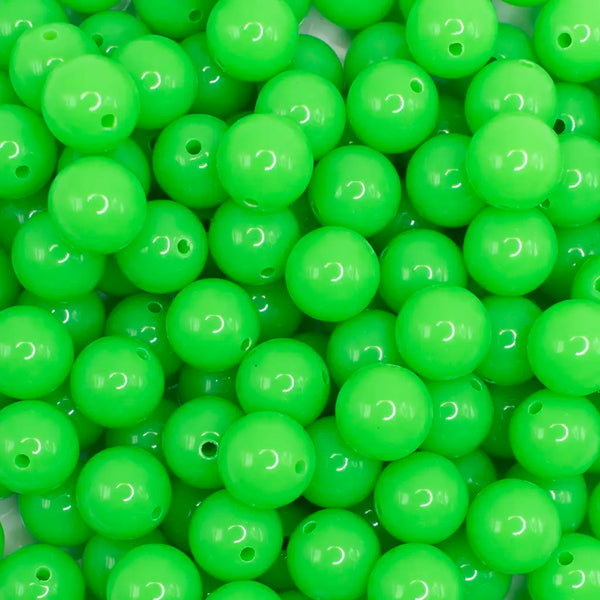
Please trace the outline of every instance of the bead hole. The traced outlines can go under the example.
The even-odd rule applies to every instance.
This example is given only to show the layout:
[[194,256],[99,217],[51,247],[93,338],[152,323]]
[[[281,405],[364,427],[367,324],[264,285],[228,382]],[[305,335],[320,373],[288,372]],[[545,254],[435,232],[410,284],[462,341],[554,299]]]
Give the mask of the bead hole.
[[272,267],[266,267],[268,268],[264,268],[260,273],[260,276],[265,279],[269,278],[273,276],[276,270]]
[[462,55],[464,50],[464,47],[462,43],[458,42],[454,42],[449,45],[448,49],[450,54],[453,56],[457,57]]
[[306,471],[306,464],[304,460],[301,460],[296,462],[294,469],[296,474],[301,475],[303,475]]
[[241,560],[245,562],[250,562],[254,560],[256,555],[255,549],[250,547],[246,547],[241,550],[240,555]]
[[149,356],[148,352],[146,349],[142,348],[138,348],[136,351],[137,355],[142,359],[144,360],[148,360]]
[[101,47],[104,41],[102,35],[96,33],[91,36],[95,44],[99,47]]
[[422,93],[424,88],[423,85],[422,81],[419,79],[412,79],[410,83],[411,90],[415,92],[416,93]]
[[39,568],[38,568],[35,574],[36,579],[40,581],[47,581],[51,578],[51,574],[50,570],[46,567],[41,567]]
[[189,243],[188,240],[182,239],[177,244],[177,249],[179,253],[184,255],[188,254],[191,248]]
[[289,542],[289,537],[285,536],[283,538],[282,546],[282,550],[285,551],[287,550]]
[[106,129],[109,129],[114,127],[116,123],[116,118],[114,114],[106,114],[101,117],[101,126]]
[[218,450],[218,444],[213,441],[205,441],[200,447],[200,453],[203,458],[208,459],[213,459],[216,457]]
[[57,32],[54,30],[48,30],[43,33],[43,37],[44,39],[49,41],[54,40],[57,38]]
[[314,532],[318,524],[314,521],[310,521],[304,525],[303,528],[303,533],[308,534]]
[[252,340],[249,338],[247,338],[243,340],[240,346],[240,349],[244,352],[248,350],[251,346],[252,344]]
[[560,134],[564,133],[566,129],[565,121],[559,118],[555,121],[554,128],[555,133]]
[[26,178],[28,177],[30,173],[30,169],[29,167],[25,165],[20,165],[22,166],[17,167],[15,171],[17,178],[22,179]]
[[147,307],[150,312],[156,314],[160,313],[162,310],[162,305],[158,302],[154,301],[147,303]]
[[534,401],[529,407],[528,410],[529,414],[533,414],[532,415],[540,413],[542,409],[542,403],[538,401]]
[[189,155],[196,156],[201,152],[202,148],[202,143],[198,140],[189,140],[186,144],[185,148]]
[[600,293],[600,278],[597,278],[594,283],[594,289],[595,291]]
[[561,552],[558,557],[558,561],[560,565],[566,566],[571,564],[572,563],[574,559],[573,555],[569,552]]
[[549,199],[545,199],[540,205],[542,209],[548,209],[550,206],[550,201]]
[[481,381],[477,379],[473,378],[470,383],[472,388],[476,391],[482,391],[483,387]]
[[162,511],[163,513],[162,507],[158,506],[153,509],[153,510],[151,514],[151,518],[156,521],[157,520],[162,516]]
[[573,40],[572,41],[572,36],[567,32],[562,32],[558,37],[558,46],[563,49],[565,49],[569,48],[572,44]]
[[189,20],[193,22],[197,22],[201,20],[202,18],[202,11],[195,9],[197,10],[192,10],[189,15]]
[[24,454],[19,454],[15,456],[15,460],[14,461],[17,468],[21,469],[25,469],[29,467],[31,461],[29,457],[30,456],[28,456]]

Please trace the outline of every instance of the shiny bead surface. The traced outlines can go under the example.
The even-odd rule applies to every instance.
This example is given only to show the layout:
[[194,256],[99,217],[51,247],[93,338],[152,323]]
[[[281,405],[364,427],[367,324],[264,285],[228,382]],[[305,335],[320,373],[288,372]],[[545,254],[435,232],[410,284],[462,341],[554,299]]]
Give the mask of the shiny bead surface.
[[536,57],[531,38],[519,27],[509,23],[499,23],[498,28],[498,34],[493,55],[496,59],[522,59],[532,61],[536,61]]
[[16,200],[0,200],[0,233],[0,243],[9,254],[15,237],[21,227],[36,214],[45,210],[47,206],[47,189],[43,188],[30,196]]
[[482,449],[478,449],[470,453],[457,458],[452,459],[467,486],[470,500],[471,502],[479,492],[493,482],[497,480],[498,476],[496,467],[489,456]]
[[600,101],[593,91],[584,85],[574,83],[560,82],[556,84],[558,96],[558,115],[554,126],[556,133],[576,133],[582,135],[587,135],[597,140],[600,140]]
[[295,54],[290,64],[290,68],[298,70],[302,70],[314,73],[327,79],[333,83],[340,92],[343,88],[343,69],[340,60],[333,49],[326,42],[319,38],[311,35],[301,34],[298,39],[298,42]]
[[573,280],[571,291],[571,297],[574,299],[583,299],[592,300],[596,302],[600,302],[600,257],[594,256],[585,261],[577,271]]
[[213,600],[279,600],[280,596],[267,586],[255,581],[240,581],[226,584],[218,588],[211,593]]
[[235,388],[235,384],[236,368],[217,372],[209,372],[200,370],[184,363],[179,373],[178,390],[180,402],[183,403],[205,396],[217,396],[231,401],[237,403]]
[[21,288],[13,269],[10,257],[0,246],[0,311],[15,304]]
[[359,0],[315,0],[315,7],[329,20],[341,27],[352,30],[359,30],[380,21],[388,14],[391,9],[393,4],[393,0],[375,0],[367,4],[364,3]]
[[159,0],[135,0],[133,4],[141,19],[145,23],[155,32],[171,38],[176,39],[186,36],[206,27],[206,23],[211,9],[214,4],[214,0],[185,0],[169,7]]

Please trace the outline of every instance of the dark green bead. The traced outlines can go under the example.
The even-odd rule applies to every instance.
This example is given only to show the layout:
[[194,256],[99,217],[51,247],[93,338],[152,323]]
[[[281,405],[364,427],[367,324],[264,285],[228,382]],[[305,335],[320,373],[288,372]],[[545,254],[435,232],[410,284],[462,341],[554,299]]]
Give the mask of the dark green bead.
[[120,298],[140,292],[140,289],[135,285],[126,277],[116,261],[115,255],[108,255],[106,258],[106,264],[104,272],[100,280],[97,285],[97,290],[102,293],[110,297]]
[[470,453],[457,458],[452,459],[459,472],[463,478],[467,486],[470,501],[472,501],[479,492],[493,482],[498,479],[496,467],[488,455],[482,449],[477,449]]
[[595,256],[586,260],[577,271],[573,280],[571,291],[571,298],[578,299],[585,299],[600,302],[600,257]]
[[13,269],[11,260],[8,254],[0,247],[0,311],[15,304],[20,292],[21,288]]
[[492,55],[498,60],[505,59],[522,59],[537,62],[532,40],[521,28],[509,23],[499,23],[498,28],[498,34],[494,51]]
[[281,597],[270,588],[256,581],[236,581],[224,585],[214,590],[211,594],[213,600],[279,600]]
[[329,20],[341,27],[352,30],[359,30],[369,26],[382,20],[389,12],[395,0],[374,0],[366,4],[360,0],[315,0],[314,4],[318,11]]
[[205,396],[217,396],[231,401],[237,403],[235,387],[236,368],[217,372],[209,372],[197,369],[185,363],[180,370],[178,388],[180,402],[183,403]]
[[375,510],[373,494],[369,494],[364,500],[354,506],[349,508],[350,511],[358,515],[366,521],[375,533],[380,543],[382,553],[386,552],[390,549],[398,545],[398,540],[389,534],[382,524]]
[[305,34],[299,36],[296,52],[290,64],[290,68],[314,73],[327,79],[333,83],[340,92],[343,88],[343,69],[340,60],[333,49],[324,41],[317,37]]
[[9,104],[21,104],[21,102],[13,88],[9,78],[8,72],[0,69],[0,105]]
[[464,102],[450,95],[442,93],[439,98],[439,111],[437,123],[432,135],[434,137],[440,134],[456,134],[469,136],[471,133],[466,121],[464,106]]
[[44,211],[47,207],[47,188],[41,188],[43,189],[28,197],[17,200],[0,200],[0,245],[10,254],[13,242],[16,235],[22,226],[37,213]]
[[135,0],[133,4],[142,21],[153,31],[159,34],[175,39],[181,38],[204,29],[210,12],[216,0],[183,0],[170,7],[160,0]]
[[557,119],[554,126],[555,131],[560,134],[576,133],[582,135],[587,135],[597,140],[600,140],[600,100],[593,91],[584,85],[559,81],[556,85],[558,96],[558,102]]
[[93,14],[81,22],[80,29],[89,36],[100,50],[108,56],[112,56],[115,51],[121,46],[132,40],[149,34],[150,31],[143,21],[126,12],[117,10],[108,10]]

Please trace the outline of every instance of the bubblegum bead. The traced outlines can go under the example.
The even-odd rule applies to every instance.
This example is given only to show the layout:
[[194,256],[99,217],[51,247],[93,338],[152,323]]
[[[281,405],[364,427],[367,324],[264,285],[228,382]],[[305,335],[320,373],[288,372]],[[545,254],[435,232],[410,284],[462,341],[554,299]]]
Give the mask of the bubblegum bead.
[[298,124],[288,118],[271,114],[251,114],[237,121],[224,135],[217,151],[217,169],[222,185],[234,201],[247,206],[264,210],[280,209],[290,205],[305,191],[310,181],[313,169],[313,158],[309,140]]
[[568,300],[554,305],[545,311],[534,324],[529,335],[528,348],[528,356],[534,374],[549,389],[559,394],[574,395],[587,395],[600,390],[600,305],[587,300]]
[[545,199],[559,181],[562,166],[560,147],[557,136],[549,126],[535,116],[523,113],[504,113],[493,118],[482,126],[474,135],[467,151],[466,166],[469,179],[476,193],[488,203],[499,208],[522,210],[535,207]]
[[491,341],[491,327],[489,317],[483,305],[476,296],[464,288],[442,285],[438,285],[424,288],[415,293],[406,301],[399,314],[396,326],[396,340],[401,354],[407,365],[421,376],[434,380],[445,380],[460,377],[472,372],[481,364],[489,349]]
[[577,271],[573,280],[571,291],[571,298],[576,299],[585,299],[594,301],[600,304],[600,256],[594,256],[585,261]]
[[215,590],[210,594],[214,600],[280,600],[280,596],[267,586],[255,581],[237,581],[223,585]]
[[149,453],[139,448],[123,447],[103,449],[96,454],[85,464],[77,481],[76,496],[79,509],[85,522],[99,534],[115,539],[128,540],[145,535],[158,527],[166,515],[171,499],[171,485],[166,471],[159,461]]
[[210,371],[221,371],[235,367],[243,357],[257,342],[260,331],[260,323],[257,311],[247,293],[238,285],[222,279],[203,279],[187,286],[176,296],[167,313],[167,335],[172,347],[182,360],[195,368]]
[[0,483],[12,491],[19,493],[41,493],[52,489],[62,484],[74,471],[79,455],[79,445],[75,428],[61,411],[43,402],[30,400],[13,403],[0,410],[0,438],[2,442],[0,449]]
[[504,59],[522,59],[536,62],[536,58],[531,38],[520,28],[512,24],[506,23],[499,23],[498,28],[498,34],[493,55],[497,60]]
[[113,0],[63,0],[63,4],[67,7],[82,13],[91,13],[99,11],[107,10],[113,6]]
[[308,487],[315,469],[315,449],[311,439],[302,426],[286,415],[280,413],[264,411],[250,414],[236,421],[226,432],[221,442],[218,457],[219,473],[227,489],[235,498],[252,506],[263,508],[275,508],[283,506],[297,499]]
[[209,372],[200,370],[184,363],[179,373],[178,389],[179,399],[182,404],[204,396],[217,396],[231,401],[237,403],[235,388],[235,384],[236,368],[217,372]]
[[342,65],[336,53],[326,42],[319,38],[311,35],[301,34],[298,39],[298,43],[295,54],[290,64],[290,68],[314,73],[327,79],[333,83],[339,91],[342,91],[344,86]]
[[285,278],[289,293],[298,307],[308,316],[325,321],[343,321],[360,313],[368,306],[375,296],[379,282],[379,268],[377,257],[368,242],[358,233],[342,227],[324,227],[315,230],[302,237],[292,250],[286,263]]
[[184,37],[205,28],[210,11],[214,4],[214,0],[184,0],[172,6],[167,5],[160,0],[135,0],[133,4],[141,20],[156,33],[175,39]]
[[398,211],[402,194],[399,175],[391,162],[382,154],[366,146],[352,145],[338,148],[327,154],[316,166],[308,191],[309,200],[316,218],[323,225],[330,225],[346,227],[355,231],[366,237],[376,234],[390,223]]
[[0,70],[0,105],[9,104],[21,104],[20,100],[16,94],[10,81],[8,73],[4,71]]
[[416,148],[432,133],[438,117],[439,105],[438,93],[434,83],[426,71],[416,64],[405,60],[394,59],[373,64],[358,75],[349,89],[347,100],[348,121],[357,137],[365,144],[384,153],[400,153]]
[[318,11],[329,20],[341,27],[352,30],[361,30],[382,20],[389,13],[393,6],[394,0],[375,0],[366,4],[358,0],[315,0],[314,4]]
[[81,55],[54,69],[48,75],[42,94],[42,112],[49,129],[56,138],[66,145],[86,153],[102,151],[116,145],[131,134],[136,124],[140,109],[140,98],[134,82],[125,69],[115,62],[103,57],[92,55]]
[[430,430],[433,411],[431,397],[424,383],[413,373],[407,369],[395,365],[373,364],[356,371],[343,385],[338,395],[335,407],[336,421],[341,438],[360,454],[370,458],[387,461],[400,459],[414,452],[426,438]]
[[36,214],[47,209],[47,189],[43,188],[30,196],[16,200],[6,200],[0,199],[0,244],[9,254],[16,235],[22,226]]
[[0,311],[15,304],[21,288],[13,269],[9,255],[0,247]]
[[265,509],[252,507],[237,500],[224,489],[214,493],[203,501],[193,514],[190,525],[190,545],[193,558],[204,571],[222,581],[232,581],[256,578],[266,572],[273,564],[282,548],[283,536],[281,521],[275,509]]
[[588,508],[588,518],[591,529],[595,537],[600,539],[600,483],[593,490],[589,497]]
[[106,258],[105,269],[103,274],[97,285],[97,289],[101,294],[105,294],[109,297],[119,298],[139,292],[141,290],[127,278],[117,263],[115,255],[108,255]]
[[158,35],[150,35],[132,40],[119,48],[115,55],[115,60],[121,64],[131,76],[138,90],[140,102],[140,111],[135,126],[144,129],[159,129],[188,112],[196,95],[198,85],[196,72],[192,62],[187,53],[174,41]]
[[433,75],[440,77],[452,79],[468,76],[476,72],[488,62],[495,47],[498,29],[498,19],[494,7],[486,0],[453,0],[449,1],[431,0],[416,0],[407,18],[406,36],[409,49],[415,61]]
[[471,133],[467,124],[464,112],[464,102],[450,95],[445,94],[441,94],[439,98],[440,105],[437,123],[434,129],[434,136],[441,134],[456,134],[469,136]]
[[478,449],[470,453],[457,458],[452,459],[467,486],[470,501],[472,501],[479,492],[493,482],[497,480],[498,476],[496,468],[490,457],[482,449]]
[[210,14],[206,28],[209,48],[216,63],[228,74],[245,81],[266,81],[287,67],[294,55],[298,41],[298,24],[290,6],[283,0],[219,0]]
[[0,312],[0,355],[3,359],[0,363],[0,392],[14,398],[23,399],[32,399],[49,393],[55,389],[67,378],[73,362],[73,344],[66,328],[46,310],[32,306],[13,306]]
[[476,556],[490,568],[507,574],[528,573],[539,568],[548,560],[560,542],[561,528],[558,512],[549,494],[532,483],[515,479],[505,479],[488,485],[472,502],[466,521],[467,538]]
[[557,119],[554,126],[555,131],[560,134],[565,133],[575,133],[589,136],[597,140],[600,140],[600,100],[590,88],[580,84],[560,82],[556,84],[558,96],[558,104]]

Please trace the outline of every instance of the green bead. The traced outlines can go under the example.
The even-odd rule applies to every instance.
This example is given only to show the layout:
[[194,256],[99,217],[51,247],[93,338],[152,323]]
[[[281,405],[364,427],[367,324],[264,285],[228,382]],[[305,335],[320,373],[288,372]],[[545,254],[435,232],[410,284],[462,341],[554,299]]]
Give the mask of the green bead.
[[490,320],[486,310],[476,296],[464,288],[444,285],[438,285],[424,288],[416,292],[406,301],[399,314],[396,326],[396,339],[401,355],[408,366],[420,375],[436,381],[456,378],[472,372],[481,364],[488,352],[491,341],[491,329]]
[[382,154],[366,146],[352,145],[337,148],[325,156],[316,167],[309,187],[308,194],[312,209],[318,221],[323,225],[330,225],[346,227],[355,231],[366,237],[372,236],[386,227],[393,219],[399,209],[402,192],[398,173],[392,163]]
[[596,302],[600,302],[600,257],[595,256],[586,260],[577,271],[573,280],[571,291],[571,298],[576,299],[581,299],[592,300]]
[[312,598],[319,598],[323,600],[350,600],[365,595],[369,574],[380,555],[380,546],[376,536],[371,527],[360,517],[346,510],[338,509],[326,509],[314,513],[302,521],[291,536],[288,548],[288,564],[293,581],[302,592]]
[[114,0],[63,0],[63,3],[66,7],[78,12],[86,14],[109,9],[113,4]]
[[0,355],[3,359],[0,363],[0,392],[12,398],[25,399],[32,399],[49,393],[58,387],[67,378],[73,362],[73,345],[67,330],[46,310],[33,306],[13,306],[0,312]]
[[565,133],[576,133],[580,135],[586,135],[598,140],[600,139],[600,100],[592,90],[583,85],[573,83],[559,82],[556,86],[558,97],[557,119],[554,126],[555,131],[560,134]]
[[217,489],[224,486],[217,468],[217,461],[223,436],[233,423],[243,416],[242,411],[233,403],[222,398],[208,396],[190,401],[179,407],[168,420],[163,431],[162,446],[167,464],[173,473],[185,483],[191,486],[204,489]]
[[477,369],[477,373],[485,379],[503,386],[511,386],[524,383],[532,378],[533,374],[527,358],[527,341],[529,333],[534,322],[542,313],[541,309],[529,299],[522,297],[488,296],[482,300],[490,318],[492,330],[492,340],[490,348],[486,357]]
[[21,104],[20,100],[16,94],[10,81],[8,73],[4,70],[0,70],[0,105],[9,104]]
[[469,178],[475,192],[489,204],[500,208],[522,210],[535,207],[545,199],[558,182],[561,174],[561,160],[560,147],[557,136],[549,126],[535,116],[519,112],[500,114],[484,124],[474,135],[467,151],[466,166]]
[[410,543],[398,546],[392,549],[382,556],[376,564],[369,578],[368,591],[369,600],[402,600],[406,598],[419,598],[426,594],[427,600],[462,600],[462,580],[460,572],[451,559],[443,552],[434,546]]
[[209,48],[215,62],[220,67],[228,74],[243,81],[263,81],[269,79],[286,68],[294,56],[298,41],[298,24],[290,6],[283,0],[220,0],[210,14],[206,29]]
[[20,285],[15,275],[9,255],[0,247],[0,311],[15,304],[20,292]]
[[554,305],[538,318],[530,332],[528,346],[528,355],[532,370],[538,379],[547,387],[558,394],[575,395],[587,395],[600,390],[600,305],[587,300],[568,300]]
[[37,213],[46,210],[47,204],[47,188],[43,188],[31,196],[16,200],[4,200],[0,199],[0,245],[10,254],[13,242],[17,233],[23,225]]
[[600,456],[600,415],[592,403],[585,398],[557,394],[547,390],[542,390],[533,394],[517,407],[511,420],[509,433],[511,446],[519,463],[528,471],[543,479],[555,479],[583,474]]
[[292,250],[286,265],[286,282],[290,295],[299,308],[310,317],[326,321],[343,321],[360,313],[368,306],[374,297],[379,283],[379,267],[376,255],[366,240],[356,232],[342,227],[324,227],[315,230],[302,237]]
[[483,450],[477,449],[470,453],[457,458],[452,459],[459,472],[463,478],[467,486],[470,501],[472,501],[479,492],[493,482],[498,479],[496,467],[488,455]]
[[2,146],[0,150],[0,198],[8,200],[19,200],[37,192],[49,181],[54,171],[57,159],[57,144],[40,116],[28,108],[21,106],[6,104],[0,106],[0,120],[2,124]]
[[398,545],[398,541],[387,532],[382,525],[374,507],[374,501],[373,494],[369,494],[369,496],[359,503],[349,509],[352,512],[358,515],[366,521],[375,533],[380,543],[382,553],[386,552],[390,549]]
[[171,6],[166,4],[160,0],[134,0],[133,4],[142,21],[154,32],[174,39],[178,39],[187,36],[205,28],[209,14],[216,0],[182,0]]
[[598,58],[600,51],[600,6],[583,0],[549,0],[543,7],[536,21],[533,37],[534,46],[541,63],[555,78],[570,82],[588,82],[600,77],[600,65]]
[[336,421],[341,438],[360,454],[370,458],[387,461],[400,459],[414,452],[425,439],[431,427],[432,417],[432,403],[430,395],[423,382],[413,373],[407,369],[395,365],[375,363],[362,368],[351,375],[341,388],[335,406]]
[[125,69],[119,64],[104,57],[92,55],[81,55],[52,70],[46,80],[42,95],[42,113],[51,132],[59,141],[84,153],[96,152],[109,149],[130,136],[136,124],[140,111],[140,99],[134,82]]
[[588,518],[591,529],[596,538],[600,538],[600,483],[593,490],[589,497],[588,510]]
[[[276,210],[290,205],[306,190],[311,178],[313,167],[313,158],[309,140],[299,125],[288,118],[272,114],[252,114],[239,119],[224,135],[217,152],[217,168],[219,177],[225,189],[234,201],[252,208],[258,208],[262,210]],[[260,0],[283,2],[284,0]]]
[[300,70],[314,73],[327,79],[333,83],[339,91],[342,91],[344,86],[342,65],[334,50],[324,41],[317,37],[305,34],[300,34],[295,54],[290,64],[290,69]]
[[124,274],[117,262],[114,255],[108,255],[106,258],[106,264],[104,272],[100,280],[97,285],[97,290],[108,297],[113,298],[119,298],[140,292],[140,289],[129,280]]
[[166,200],[156,200],[147,204],[147,215],[141,230],[129,245],[116,255],[118,265],[128,279],[144,291],[155,293],[171,293],[177,291],[197,278],[206,264],[208,249],[207,237],[203,225],[195,214],[188,208],[178,203]]
[[511,576],[488,568],[474,554],[468,542],[463,528],[439,545],[439,548],[449,556],[461,572],[462,580],[463,595],[470,600],[504,600],[511,586]]
[[195,68],[188,54],[174,41],[158,35],[149,35],[132,40],[121,46],[115,54],[115,60],[123,66],[133,79],[139,93],[140,110],[136,126],[142,129],[160,129],[189,111],[196,95],[198,86]]
[[169,600],[182,600],[202,598],[202,583],[197,568],[188,556],[176,548],[163,544],[146,544],[137,547],[129,551],[118,563],[110,574],[107,585],[107,597],[113,600],[128,600],[133,597],[148,599],[162,595]]
[[85,600],[85,589],[84,580],[78,565],[73,558],[59,548],[44,544],[35,544],[23,547],[4,559],[0,564],[0,595],[10,600],[32,600],[41,596],[49,600]]
[[394,59],[373,64],[358,75],[349,89],[347,100],[347,107],[349,123],[359,139],[367,145],[384,153],[396,153],[405,152],[419,146],[432,132],[438,117],[439,105],[438,92],[430,76],[420,66],[405,60]]
[[108,10],[93,14],[80,23],[80,29],[88,35],[102,52],[108,56],[112,56],[117,49],[132,40],[150,34],[148,27],[139,19],[128,13],[116,10]]
[[171,486],[166,470],[157,459],[141,448],[125,447],[116,447],[103,450],[94,455],[84,466],[77,481],[76,496],[80,512],[85,522],[100,535],[121,540],[130,540],[147,534],[158,527],[166,515],[171,499]]
[[282,548],[283,535],[281,521],[275,509],[265,509],[252,507],[237,500],[225,489],[214,493],[203,501],[193,514],[190,525],[190,545],[193,557],[200,567],[209,574],[223,581],[232,581],[250,579],[260,576],[268,570],[275,561]]
[[330,21],[343,28],[353,30],[361,30],[382,20],[391,10],[394,0],[376,0],[366,3],[359,0],[315,0],[314,4],[318,11]]
[[487,436],[492,425],[493,413],[493,403],[489,392],[484,382],[478,377],[473,374],[449,381],[433,382],[426,383],[433,402],[433,419],[431,428],[427,437],[421,445],[421,449],[440,454],[449,458],[463,456],[477,449]]
[[168,311],[166,324],[168,338],[174,350],[183,361],[198,369],[209,371],[223,371],[237,366],[247,351],[257,343],[260,331],[258,312],[246,292],[234,283],[221,279],[204,279],[188,285],[177,295]]
[[488,486],[474,499],[467,516],[466,527],[468,541],[475,555],[491,569],[509,574],[528,573],[542,566],[549,558],[559,544],[561,529],[558,512],[552,500],[546,491],[529,482],[515,479],[504,479]]
[[180,402],[183,403],[205,396],[217,396],[231,401],[237,403],[235,384],[236,368],[217,372],[209,372],[197,369],[185,363],[180,370],[178,388]]
[[280,413],[264,411],[250,414],[236,421],[227,431],[221,442],[218,457],[219,473],[227,490],[237,499],[252,506],[263,508],[277,508],[296,500],[307,488],[312,478],[315,467],[315,449],[311,439],[302,426],[290,417]]
[[495,49],[492,56],[498,60],[505,59],[522,59],[537,62],[537,57],[536,57],[531,38],[520,28],[510,23],[499,23],[498,28],[498,34]]
[[255,581],[236,581],[224,585],[218,588],[210,594],[213,600],[280,600],[280,596],[267,586]]
[[259,285],[279,280],[283,277],[287,259],[294,245],[300,237],[300,229],[297,219],[291,210],[287,208],[273,212],[265,212],[239,205],[229,199],[219,207],[211,221],[208,240],[211,255],[223,273],[238,283],[248,285]]
[[452,96],[445,94],[440,94],[439,101],[439,111],[437,124],[433,132],[433,137],[440,134],[456,134],[469,136],[471,133],[467,124],[464,109],[464,102]]
[[444,78],[455,79],[473,74],[486,64],[491,57],[495,47],[498,31],[498,19],[495,9],[488,0],[453,0],[442,2],[438,0],[416,0],[407,18],[406,36],[409,49],[415,61],[433,75]]

